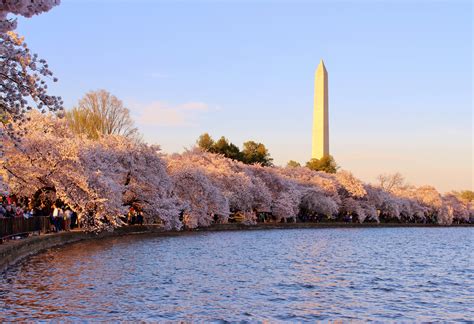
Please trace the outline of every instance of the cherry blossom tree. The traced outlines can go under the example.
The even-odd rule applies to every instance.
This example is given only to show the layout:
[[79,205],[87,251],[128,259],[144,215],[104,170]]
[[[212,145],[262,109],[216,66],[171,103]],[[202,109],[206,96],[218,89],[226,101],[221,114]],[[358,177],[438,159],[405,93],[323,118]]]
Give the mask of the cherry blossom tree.
[[304,191],[301,199],[300,206],[301,212],[310,217],[324,216],[330,219],[337,215],[339,211],[339,207],[337,203],[330,197],[325,195],[324,192],[317,188],[309,188]]
[[257,212],[264,212],[268,213],[271,212],[271,206],[273,198],[269,188],[266,185],[263,180],[258,177],[251,177],[252,185],[250,189],[253,200],[252,208]]
[[[50,78],[54,81],[56,81],[45,60],[41,59],[35,54],[31,54],[24,40],[14,33],[11,32],[7,33],[0,33],[0,163],[2,163],[4,151],[3,144],[9,139],[18,140],[25,132],[25,128],[19,128],[13,129],[13,123],[21,123],[25,122],[25,116],[26,112],[32,109],[32,103],[35,103],[38,108],[43,112],[47,110],[54,111],[61,111],[63,103],[61,97],[51,96],[47,93],[47,83],[43,78]],[[4,186],[3,181],[3,177],[0,173],[0,187]]]
[[336,177],[342,191],[343,191],[342,195],[346,196],[348,195],[355,198],[360,198],[364,197],[367,193],[362,182],[354,177],[349,171],[342,170],[337,172]]
[[295,181],[283,177],[278,173],[276,168],[265,167],[256,165],[248,167],[248,173],[251,178],[259,178],[268,189],[271,199],[270,207],[272,214],[276,219],[278,221],[289,218],[295,219],[299,213],[299,207],[302,193],[298,185]]
[[380,207],[381,214],[380,216],[385,218],[388,219],[400,219],[401,215],[399,203],[398,199],[389,195],[384,193],[382,203]]
[[300,203],[297,190],[294,190],[294,192],[290,191],[285,191],[278,194],[277,198],[273,201],[272,206],[272,213],[278,222],[282,219],[286,221],[288,219],[293,219],[295,222],[297,216],[299,212],[299,203]]
[[10,19],[6,16],[9,14],[20,15],[28,18],[48,11],[54,7],[60,4],[60,0],[2,0],[0,3],[0,33],[1,33],[15,29],[17,25],[16,19]]
[[7,141],[4,168],[8,175],[8,185],[11,192],[21,196],[32,196],[39,191],[47,190],[53,192],[57,198],[70,206],[78,215],[87,229],[92,230],[111,229],[124,224],[121,218],[132,203],[139,206],[148,222],[161,222],[166,229],[180,228],[178,201],[172,196],[172,183],[166,171],[166,167],[156,147],[138,144],[120,136],[108,136],[99,141],[93,141],[75,136],[71,133],[65,121],[52,115],[43,115],[37,112],[31,112],[28,123],[15,123],[14,127],[21,130],[26,127],[31,131],[26,133],[21,142],[17,142],[11,139]]
[[252,194],[254,190],[251,177],[245,171],[245,166],[243,163],[218,155],[202,151],[198,149],[196,149],[180,154],[174,154],[168,158],[168,166],[171,171],[182,168],[193,168],[198,169],[205,174],[214,186],[217,187],[228,201],[230,210],[234,212],[237,211],[251,211],[255,205],[261,202],[255,202]]
[[449,193],[442,197],[443,205],[442,211],[439,213],[438,221],[440,224],[449,225],[453,223],[453,221],[468,221],[470,216],[469,206],[466,204],[464,204],[455,194]]
[[[134,142],[122,136],[114,136],[105,136],[98,141],[84,140],[82,141],[89,144],[80,153],[81,161],[85,168],[92,171],[89,179],[93,180],[99,176],[100,185],[96,188],[104,188],[108,181],[111,187],[115,187],[119,192],[114,196],[119,200],[122,211],[119,215],[123,215],[126,209],[131,206],[137,206],[143,213],[145,222],[152,223],[161,222],[166,229],[180,229],[178,201],[172,195],[172,182],[166,170],[166,166],[159,152],[159,147]],[[101,197],[109,197],[106,193]]]
[[132,205],[142,210],[146,223],[160,223],[165,229],[180,229],[183,224],[189,228],[209,226],[215,221],[225,223],[231,213],[239,215],[244,224],[256,224],[258,212],[271,213],[277,221],[295,220],[297,216],[315,218],[325,217],[329,219],[348,214],[359,222],[372,221],[430,221],[448,225],[454,222],[466,222],[473,213],[471,203],[453,194],[440,195],[434,187],[398,187],[390,191],[363,183],[347,171],[330,174],[296,166],[291,168],[269,167],[250,165],[214,154],[195,149],[183,153],[166,156],[161,154],[159,147],[147,145],[119,135],[106,135],[93,140],[74,134],[70,129],[67,121],[52,114],[44,114],[34,111],[27,114],[25,121],[17,120],[12,122],[13,130],[24,134],[21,142],[9,137],[4,143],[5,154],[1,169],[7,174],[8,191],[17,195],[30,197],[42,194],[51,201],[58,199],[67,204],[76,212],[88,230],[100,230],[111,229],[124,225],[123,216]]
[[216,188],[205,174],[201,170],[189,167],[183,168],[171,168],[170,171],[174,186],[174,192],[179,199],[183,213],[183,223],[189,228],[195,228],[199,226],[210,226],[214,219],[215,214],[221,222],[227,222],[229,211],[229,206],[227,200],[218,188]]
[[401,188],[392,192],[394,195],[405,199],[409,199],[412,203],[412,208],[416,209],[417,214],[420,215],[421,210],[423,214],[423,221],[429,221],[433,222],[437,221],[437,218],[443,210],[443,203],[442,198],[440,194],[434,187],[430,186],[423,186],[419,187],[409,186],[404,187],[406,188]]
[[336,203],[340,204],[340,200],[338,192],[339,185],[334,175],[323,172],[317,171],[313,171],[305,167],[294,167],[290,168],[279,168],[275,170],[282,176],[288,179],[290,179],[305,187],[315,187],[319,188],[323,191],[325,195],[330,196]]
[[[57,80],[49,69],[47,62],[43,59],[39,59],[37,54],[32,54],[23,39],[11,31],[16,28],[16,19],[7,18],[9,14],[20,15],[28,18],[49,10],[60,3],[60,0],[2,0],[0,4],[0,126],[0,164],[3,163],[3,143],[10,137],[20,136],[23,134],[13,134],[11,123],[23,119],[26,111],[31,109],[31,101],[35,103],[40,110],[47,109],[53,111],[62,110],[62,98],[48,95],[45,78],[50,78],[55,82]],[[4,188],[3,175],[0,173],[0,188]]]
[[347,198],[343,198],[340,208],[340,213],[344,215],[353,216],[358,216],[363,214],[363,212],[360,207],[359,203],[354,199],[351,197],[345,197]]
[[[87,206],[101,204],[107,201],[108,205],[103,210],[115,210],[114,199],[113,195],[105,199],[101,199],[100,192],[94,192],[89,186],[87,179],[87,171],[79,161],[79,151],[83,144],[72,137],[65,123],[56,117],[43,115],[35,112],[28,115],[29,120],[26,124],[18,122],[13,124],[16,130],[22,131],[26,128],[30,129],[19,143],[10,137],[5,143],[5,159],[2,166],[8,176],[7,180],[10,192],[20,196],[31,197],[40,192],[52,192],[56,197],[68,204],[83,218],[87,213]],[[103,192],[111,193],[104,188]]]
[[47,79],[57,82],[45,59],[39,59],[37,54],[32,54],[25,43],[23,38],[12,32],[0,33],[0,90],[1,94],[0,99],[0,114],[5,122],[10,121],[17,121],[21,119],[27,111],[33,108],[31,104],[33,101],[38,108],[44,112],[47,110],[54,111],[62,110],[63,104],[61,97],[47,95],[48,86]]
[[374,220],[378,223],[380,223],[378,211],[375,206],[366,201],[363,200],[359,202],[359,204],[361,209],[361,213],[358,217],[359,222],[362,223],[368,219],[369,220]]

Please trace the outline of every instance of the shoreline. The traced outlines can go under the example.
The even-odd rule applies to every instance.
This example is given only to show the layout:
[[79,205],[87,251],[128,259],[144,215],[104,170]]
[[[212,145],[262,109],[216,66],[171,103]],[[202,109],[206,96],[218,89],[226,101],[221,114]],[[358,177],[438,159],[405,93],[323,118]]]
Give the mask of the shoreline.
[[474,226],[474,224],[459,224],[445,225],[433,224],[411,223],[356,223],[334,222],[298,222],[296,223],[259,223],[255,225],[246,225],[238,223],[218,224],[207,227],[198,228],[191,230],[184,230],[187,231],[219,231],[242,230],[255,230],[278,229],[283,229],[326,228],[332,228],[336,229],[343,228],[375,228],[420,227],[445,228],[454,227],[469,227]]
[[118,228],[111,232],[103,232],[96,234],[77,230],[66,232],[38,235],[19,240],[15,240],[9,241],[0,245],[0,273],[7,271],[9,267],[14,265],[27,257],[40,253],[48,249],[66,245],[86,240],[125,236],[130,235],[146,234],[158,236],[177,236],[202,232],[238,231],[288,229],[335,229],[376,228],[406,228],[410,227],[417,228],[421,227],[434,228],[467,227],[472,227],[474,224],[457,224],[449,225],[427,224],[405,223],[361,223],[323,222],[325,223],[300,222],[302,223],[261,223],[254,225],[246,225],[238,223],[221,224],[217,224],[206,227],[178,231],[174,230],[167,231],[158,225],[135,225]]

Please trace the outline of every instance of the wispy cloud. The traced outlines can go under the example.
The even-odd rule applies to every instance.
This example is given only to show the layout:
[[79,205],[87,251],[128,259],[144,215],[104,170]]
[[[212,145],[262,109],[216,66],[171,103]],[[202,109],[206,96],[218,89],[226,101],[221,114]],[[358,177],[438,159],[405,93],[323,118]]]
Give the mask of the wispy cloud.
[[145,105],[135,105],[134,110],[137,116],[137,123],[144,125],[167,126],[175,127],[190,126],[196,125],[199,115],[206,113],[210,110],[209,106],[205,103],[199,102],[189,102],[174,106],[163,102],[156,101]]

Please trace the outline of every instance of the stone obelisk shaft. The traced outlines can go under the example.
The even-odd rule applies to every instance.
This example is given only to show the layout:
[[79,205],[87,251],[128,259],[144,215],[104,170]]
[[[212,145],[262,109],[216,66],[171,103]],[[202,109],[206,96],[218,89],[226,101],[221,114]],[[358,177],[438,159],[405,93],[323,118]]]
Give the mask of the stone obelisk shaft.
[[316,71],[315,78],[314,106],[312,138],[312,158],[320,159],[325,156],[329,155],[329,130],[328,107],[328,74],[323,61],[321,60]]

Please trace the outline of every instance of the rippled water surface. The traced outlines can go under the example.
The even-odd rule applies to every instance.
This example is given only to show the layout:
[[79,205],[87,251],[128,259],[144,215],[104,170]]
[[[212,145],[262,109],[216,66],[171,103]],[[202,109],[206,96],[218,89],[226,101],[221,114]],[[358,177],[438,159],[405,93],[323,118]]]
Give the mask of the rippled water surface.
[[338,319],[416,321],[459,320],[468,321],[474,319],[474,303],[473,228],[386,228],[382,229],[315,229],[215,232],[207,232],[170,237],[134,236],[83,242],[51,250],[28,259],[4,273],[0,279],[0,320],[62,319],[67,320],[159,320],[250,321],[260,320],[279,321],[308,321]]

